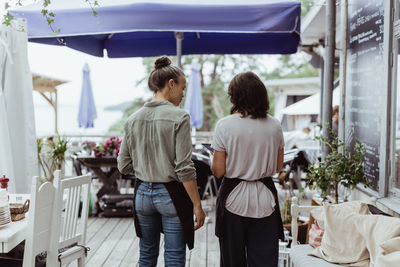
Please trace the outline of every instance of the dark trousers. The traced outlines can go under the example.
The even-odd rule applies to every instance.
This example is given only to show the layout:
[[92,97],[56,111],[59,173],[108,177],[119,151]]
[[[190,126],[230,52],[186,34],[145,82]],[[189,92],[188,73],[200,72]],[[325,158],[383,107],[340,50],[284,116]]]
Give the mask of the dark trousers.
[[222,235],[219,239],[221,260],[221,267],[277,267],[278,265],[279,248],[278,229],[276,216],[279,214],[275,211],[269,216],[261,219],[238,216],[230,212],[225,209],[222,230]]

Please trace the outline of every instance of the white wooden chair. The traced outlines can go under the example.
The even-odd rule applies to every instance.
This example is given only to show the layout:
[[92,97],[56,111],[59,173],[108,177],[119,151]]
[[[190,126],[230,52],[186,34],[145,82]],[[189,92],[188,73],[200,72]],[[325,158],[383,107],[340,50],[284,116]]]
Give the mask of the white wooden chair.
[[39,177],[35,176],[32,181],[30,209],[28,216],[28,222],[27,236],[25,244],[23,263],[23,267],[35,267],[35,258],[38,253],[50,250],[50,238],[52,226],[52,211],[55,203],[54,198],[55,200],[56,189],[51,182],[46,182],[41,184]]
[[[30,217],[30,226],[26,243],[23,267],[35,266],[35,255],[40,252],[47,251],[47,255],[46,266],[61,266],[78,259],[78,266],[84,266],[86,250],[85,244],[86,240],[86,232],[88,213],[91,178],[90,174],[86,175],[62,179],[61,175],[61,171],[55,171],[53,184],[44,183],[37,191],[39,180],[36,176],[34,179],[34,184],[32,189],[33,211]],[[41,187],[50,188],[50,197],[42,196]],[[78,214],[81,200],[83,204],[80,221]],[[65,249],[63,253],[59,253],[60,249]],[[37,201],[42,198],[47,200]],[[45,226],[39,225],[44,223]]]

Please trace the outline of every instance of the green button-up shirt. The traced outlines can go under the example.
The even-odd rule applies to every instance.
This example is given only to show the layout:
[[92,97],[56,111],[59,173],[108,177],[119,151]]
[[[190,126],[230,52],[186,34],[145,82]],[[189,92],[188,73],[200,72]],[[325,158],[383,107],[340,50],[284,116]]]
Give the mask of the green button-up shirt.
[[130,116],[124,126],[124,136],[118,157],[118,169],[123,174],[135,173],[136,177],[143,181],[164,183],[172,181],[179,181],[183,182],[196,178],[196,173],[193,162],[191,161],[192,147],[190,132],[190,119],[188,114],[183,110],[178,108],[168,101],[156,101],[146,103],[142,108]]

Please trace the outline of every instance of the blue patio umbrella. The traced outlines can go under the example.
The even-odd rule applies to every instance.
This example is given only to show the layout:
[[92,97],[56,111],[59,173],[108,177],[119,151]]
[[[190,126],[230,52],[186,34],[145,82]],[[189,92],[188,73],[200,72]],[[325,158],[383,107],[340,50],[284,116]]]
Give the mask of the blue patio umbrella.
[[197,128],[201,128],[203,120],[203,108],[201,88],[201,81],[200,70],[198,64],[194,63],[191,67],[191,71],[188,88],[187,89],[187,93],[185,101],[184,108],[190,115],[191,126]]
[[90,71],[89,66],[86,62],[83,69],[83,79],[81,95],[79,108],[78,119],[79,127],[88,128],[94,127],[94,121],[97,117],[97,113],[93,96],[91,83],[90,78]]
[[[190,0],[167,0],[163,1],[147,0],[123,0],[101,1],[100,6],[95,8],[99,15],[93,16],[91,6],[82,0],[52,0],[47,9],[57,14],[51,29],[41,13],[43,6],[43,0],[9,11],[16,18],[23,18],[27,20],[29,41],[41,43],[67,46],[91,55],[103,57],[105,49],[109,58],[128,57],[144,57],[166,55],[214,54],[285,54],[296,53],[300,38],[300,22],[301,10],[299,1],[265,0],[208,0],[204,1]],[[175,33],[183,33],[182,48],[178,49]],[[56,37],[52,31],[53,28],[61,31]]]

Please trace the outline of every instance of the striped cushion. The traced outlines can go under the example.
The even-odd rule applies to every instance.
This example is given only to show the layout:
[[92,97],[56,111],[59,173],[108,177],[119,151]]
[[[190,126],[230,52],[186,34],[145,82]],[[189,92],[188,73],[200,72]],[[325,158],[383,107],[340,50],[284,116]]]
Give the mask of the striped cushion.
[[337,267],[342,265],[333,264],[326,261],[320,258],[319,258],[312,256],[308,256],[308,254],[312,252],[314,249],[313,247],[307,244],[305,245],[298,245],[291,248],[290,253],[290,257],[291,261],[295,267]]
[[313,223],[309,232],[309,239],[308,243],[313,247],[315,248],[320,246],[324,232],[324,230],[320,228],[315,224]]

